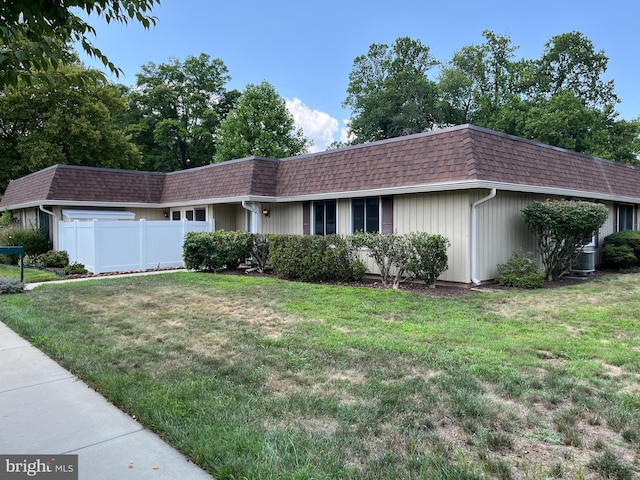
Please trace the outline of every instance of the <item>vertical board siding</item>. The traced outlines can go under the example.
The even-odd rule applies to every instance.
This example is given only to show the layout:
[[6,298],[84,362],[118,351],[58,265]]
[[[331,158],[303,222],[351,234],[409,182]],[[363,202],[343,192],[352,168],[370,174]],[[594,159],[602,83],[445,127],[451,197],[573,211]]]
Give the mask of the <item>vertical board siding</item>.
[[432,234],[440,234],[448,238],[451,244],[447,252],[449,267],[439,280],[456,282],[469,283],[470,279],[469,255],[470,229],[470,200],[468,191],[457,191],[455,192],[443,192],[424,194],[413,194],[394,197],[394,231],[399,234],[405,234],[413,232],[424,232]]
[[269,210],[269,217],[263,217],[263,233],[268,234],[294,234],[299,235],[303,234],[303,206],[302,202],[295,202],[293,203],[263,203],[261,207]]
[[[514,252],[533,255],[541,265],[541,261],[535,236],[529,231],[524,221],[522,212],[526,206],[535,201],[560,200],[565,198],[538,194],[530,194],[502,191],[498,190],[496,197],[478,206],[478,278],[482,280],[490,280],[496,277],[498,264],[506,264]],[[604,202],[609,211],[609,217],[597,235],[596,264],[602,263],[602,242],[607,235],[613,232],[614,226],[614,210],[612,202]],[[486,195],[486,190],[474,191],[472,201],[476,201]]]
[[351,199],[337,199],[337,233],[344,236],[352,234],[351,227]]
[[141,219],[154,221],[167,220],[168,217],[164,216],[166,212],[168,215],[168,209],[137,208],[131,208],[127,210],[135,214],[135,220],[141,220]]
[[[530,233],[523,219],[522,210],[533,201],[546,199],[541,195],[507,192],[498,190],[496,197],[483,203],[477,207],[477,223],[478,233],[477,256],[477,278],[482,281],[495,279],[498,264],[506,264],[514,252],[537,256],[536,240],[534,235]],[[487,190],[477,190],[472,193],[472,203],[487,195]]]
[[243,210],[241,206],[229,204],[216,204],[212,206],[211,218],[215,219],[216,230],[234,231],[238,229],[237,220],[237,213],[238,209]]

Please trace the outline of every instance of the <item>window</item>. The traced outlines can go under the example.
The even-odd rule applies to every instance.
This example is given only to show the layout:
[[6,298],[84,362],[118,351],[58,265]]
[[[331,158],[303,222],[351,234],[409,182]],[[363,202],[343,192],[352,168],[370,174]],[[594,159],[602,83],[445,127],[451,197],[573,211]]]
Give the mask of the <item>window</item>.
[[336,200],[328,200],[326,201],[318,201],[313,203],[313,234],[318,235],[329,235],[337,233],[336,210]]
[[619,204],[617,210],[617,221],[618,231],[633,230],[635,226],[635,207],[632,205]]
[[379,197],[372,197],[370,198],[356,198],[352,200],[352,232],[364,231],[367,232],[380,232],[380,202]]
[[206,221],[206,208],[202,207],[190,209],[179,209],[171,211],[171,219],[177,221],[184,219],[191,221]]

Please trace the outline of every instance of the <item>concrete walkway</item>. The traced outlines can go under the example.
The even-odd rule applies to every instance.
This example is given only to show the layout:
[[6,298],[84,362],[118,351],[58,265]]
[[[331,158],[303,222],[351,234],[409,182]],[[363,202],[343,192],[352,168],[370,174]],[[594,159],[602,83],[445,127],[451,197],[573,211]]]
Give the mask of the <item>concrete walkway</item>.
[[186,269],[169,269],[165,270],[153,270],[141,272],[127,273],[118,274],[100,275],[84,277],[69,279],[65,279],[42,282],[28,283],[24,285],[24,290],[29,291],[43,285],[85,281],[100,280],[114,278],[138,276],[144,276],[189,271]]
[[0,454],[78,454],[79,480],[116,480],[125,479],[138,480],[211,479],[210,475],[190,462],[181,454],[110,403],[88,386],[0,322]]

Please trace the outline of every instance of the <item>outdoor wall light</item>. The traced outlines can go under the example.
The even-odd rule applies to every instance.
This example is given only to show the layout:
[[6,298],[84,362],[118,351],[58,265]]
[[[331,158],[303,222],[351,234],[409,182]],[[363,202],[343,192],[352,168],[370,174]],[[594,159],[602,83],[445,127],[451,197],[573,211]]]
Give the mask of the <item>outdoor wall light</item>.
[[265,217],[269,217],[270,213],[269,209],[266,209],[266,208],[262,210],[262,212]]

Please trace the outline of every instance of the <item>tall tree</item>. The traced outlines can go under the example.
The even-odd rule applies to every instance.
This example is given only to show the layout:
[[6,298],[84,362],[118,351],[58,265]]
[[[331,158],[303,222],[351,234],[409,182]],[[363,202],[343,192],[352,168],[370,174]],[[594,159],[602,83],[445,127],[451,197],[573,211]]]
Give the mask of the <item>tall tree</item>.
[[513,61],[518,47],[513,45],[511,39],[507,36],[497,34],[487,29],[483,33],[485,40],[484,44],[465,46],[454,54],[452,59],[446,67],[442,69],[439,80],[440,90],[444,98],[451,105],[452,111],[457,113],[453,119],[463,117],[465,121],[480,124],[489,123],[511,96],[517,95],[522,91],[521,78],[525,76],[526,64]]
[[350,107],[352,111],[349,127],[355,143],[361,143],[431,130],[437,125],[439,119],[436,83],[428,78],[428,73],[437,63],[430,53],[429,47],[408,37],[400,37],[390,46],[383,44],[372,44],[367,54],[355,58],[349,78],[348,95],[343,103],[345,107]]
[[514,60],[515,48],[509,38],[486,30],[483,34],[486,40],[484,44],[463,47],[441,71],[438,83],[445,120],[442,124],[471,123],[549,144],[613,160],[636,163],[640,148],[638,137],[640,126],[639,121],[620,121],[614,107],[618,101],[612,80],[604,80],[608,60],[602,51],[597,52],[589,39],[579,32],[572,32],[553,37],[546,45],[541,58]]
[[[116,124],[116,120],[128,107],[120,89],[101,80],[97,72],[85,70],[78,66],[65,66],[58,69],[68,79],[65,83],[52,86],[47,83],[28,85],[21,81],[15,86],[5,86],[0,93],[0,163],[3,167],[0,171],[0,191],[4,191],[9,180],[17,178],[57,163],[78,165],[133,169],[139,168],[141,158],[140,153]],[[73,81],[81,77],[85,79],[94,74],[94,81]]]
[[236,91],[225,91],[225,85],[230,79],[227,68],[222,60],[201,53],[198,57],[190,56],[183,62],[175,58],[159,65],[148,62],[137,76],[137,85],[131,91],[129,96],[131,108],[128,121],[133,140],[144,155],[144,169],[155,171],[173,171],[206,165],[213,162],[216,149],[215,132],[221,122],[235,105],[240,94]]
[[76,12],[96,15],[102,18],[108,23],[114,22],[127,24],[131,20],[135,20],[148,29],[157,20],[149,14],[154,5],[159,4],[161,0],[60,0],[56,1],[44,0],[0,0],[0,89],[5,85],[17,85],[19,79],[28,83],[45,80],[52,84],[62,77],[58,67],[67,64],[66,46],[71,43],[79,43],[88,55],[100,59],[111,72],[117,74],[121,71],[96,47],[92,43],[89,37],[96,34],[95,29]]
[[608,58],[603,51],[596,51],[592,42],[580,32],[573,31],[552,37],[545,45],[544,53],[538,63],[539,91],[549,96],[553,96],[563,91],[568,91],[573,93],[584,101],[587,106],[599,108],[606,108],[619,102],[615,93],[613,80],[607,80],[603,79],[608,63]]
[[286,107],[285,101],[268,82],[264,81],[257,85],[249,84],[241,96],[237,106],[222,122],[217,132],[219,138],[215,161],[219,162],[251,156],[260,156],[272,158],[284,158],[301,154],[306,152],[311,143],[305,138],[301,129],[296,129],[293,117]]

